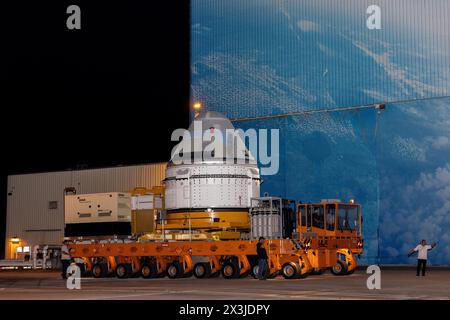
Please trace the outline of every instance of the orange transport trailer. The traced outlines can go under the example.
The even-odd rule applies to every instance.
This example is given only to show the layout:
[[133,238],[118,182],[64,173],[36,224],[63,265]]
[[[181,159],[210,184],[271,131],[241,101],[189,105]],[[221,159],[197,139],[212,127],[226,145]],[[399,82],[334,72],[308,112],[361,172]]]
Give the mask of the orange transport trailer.
[[[98,278],[112,276],[120,278],[139,276],[146,278],[162,277],[177,278],[194,276],[198,278],[221,276],[227,279],[245,277],[249,275],[256,277],[258,270],[256,252],[257,240],[242,239],[234,240],[211,240],[161,241],[155,240],[104,238],[71,238],[68,246],[72,257],[82,259],[84,274]],[[294,231],[291,238],[267,239],[265,246],[268,254],[268,277],[282,276],[287,279],[301,278],[313,274],[319,274],[328,269],[335,275],[351,274],[357,266],[355,255],[361,254],[363,248],[361,207],[352,200],[347,204],[333,199],[315,203],[301,203],[297,205]]]

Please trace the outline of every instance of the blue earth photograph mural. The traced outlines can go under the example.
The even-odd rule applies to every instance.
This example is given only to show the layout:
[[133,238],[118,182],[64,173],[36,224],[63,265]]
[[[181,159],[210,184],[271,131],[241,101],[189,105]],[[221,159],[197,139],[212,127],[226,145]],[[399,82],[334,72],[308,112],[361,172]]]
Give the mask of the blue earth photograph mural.
[[[363,236],[366,244],[360,263],[408,264],[414,261],[406,255],[422,238],[439,243],[430,254],[432,264],[450,265],[450,20],[450,2],[445,0],[385,0],[381,1],[345,0],[191,0],[191,101],[201,101],[206,110],[220,112],[233,120],[236,128],[272,128],[280,130],[280,168],[276,175],[263,177],[262,192],[303,201],[319,201],[323,198],[338,198],[344,201],[354,198],[363,208]],[[381,29],[369,29],[367,8],[375,4],[380,8]],[[383,104],[386,108],[375,108],[375,104]],[[261,119],[256,118],[271,115],[276,117]]]

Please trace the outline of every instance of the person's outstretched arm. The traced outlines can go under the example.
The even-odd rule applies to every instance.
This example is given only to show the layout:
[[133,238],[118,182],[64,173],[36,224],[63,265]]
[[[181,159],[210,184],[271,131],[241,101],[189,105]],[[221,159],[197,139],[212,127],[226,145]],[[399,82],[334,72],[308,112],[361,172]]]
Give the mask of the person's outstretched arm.
[[415,252],[418,251],[418,246],[416,246],[416,247],[410,250],[408,254],[408,258],[409,257]]

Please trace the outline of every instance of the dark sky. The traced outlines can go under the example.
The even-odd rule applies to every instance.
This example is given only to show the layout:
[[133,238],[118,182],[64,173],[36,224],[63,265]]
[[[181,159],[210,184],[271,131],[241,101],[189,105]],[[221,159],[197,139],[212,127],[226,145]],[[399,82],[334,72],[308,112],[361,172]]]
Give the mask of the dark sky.
[[[58,170],[71,168],[104,166],[162,161],[168,160],[171,148],[170,135],[175,128],[187,127],[189,120],[189,0],[140,1],[134,0],[110,1],[88,1],[70,0],[35,1],[27,0],[2,4],[0,28],[2,57],[0,77],[2,156],[0,227],[0,258],[4,247],[4,239],[6,200],[6,178],[7,174]],[[81,7],[81,30],[68,30],[66,26],[66,7],[75,3]]]

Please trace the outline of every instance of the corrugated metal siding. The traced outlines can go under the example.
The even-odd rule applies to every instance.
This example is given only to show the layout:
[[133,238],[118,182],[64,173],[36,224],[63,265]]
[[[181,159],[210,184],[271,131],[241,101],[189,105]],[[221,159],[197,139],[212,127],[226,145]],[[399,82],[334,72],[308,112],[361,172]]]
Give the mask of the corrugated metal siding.
[[135,166],[97,169],[77,171],[73,171],[72,180],[72,186],[76,188],[78,194],[87,193],[123,191],[128,191],[136,187],[145,187],[150,188],[161,184],[164,178],[166,163],[162,164],[158,164]]
[[[12,193],[7,199],[7,240],[15,236],[26,241],[29,245],[44,244],[59,244],[63,236],[64,224],[63,197],[64,187],[75,187],[78,194],[87,193],[122,191],[127,192],[136,187],[145,187],[150,188],[161,184],[165,174],[166,163],[153,164],[73,171],[55,172],[34,174],[14,175],[8,177],[8,193]],[[49,209],[49,201],[58,201],[58,209]],[[6,240],[6,256],[10,256],[10,243]]]
[[[17,175],[8,177],[8,193],[10,193],[7,200],[7,230],[6,234],[7,240],[12,237],[16,236],[31,244],[57,244],[61,242],[64,226],[63,197],[63,191],[66,186],[70,186],[71,182],[71,172],[55,172],[53,173],[46,173],[26,175]],[[49,201],[58,201],[58,205],[57,209],[49,209]],[[9,257],[9,244],[6,240],[6,253]],[[38,230],[56,230],[43,232]]]

